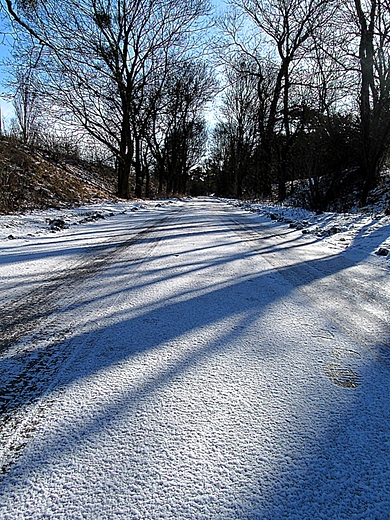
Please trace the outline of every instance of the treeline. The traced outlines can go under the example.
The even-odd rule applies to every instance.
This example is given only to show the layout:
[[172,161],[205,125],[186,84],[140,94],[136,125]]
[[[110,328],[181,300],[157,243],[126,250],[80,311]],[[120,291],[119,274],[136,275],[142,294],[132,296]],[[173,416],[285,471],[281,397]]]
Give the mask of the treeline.
[[23,139],[30,140],[48,126],[81,142],[91,143],[110,159],[117,172],[118,196],[126,198],[132,196],[150,196],[152,182],[155,191],[168,194],[185,193],[190,172],[204,156],[207,139],[204,109],[215,93],[216,83],[211,67],[203,58],[209,7],[204,0],[83,0],[31,0],[19,1],[6,0],[7,10],[13,22],[15,44],[10,69],[18,124]]
[[[361,204],[365,203],[369,190],[376,186],[390,144],[390,0],[228,0],[225,15],[215,18],[207,0],[25,0],[18,2],[6,0],[7,12],[12,20],[16,43],[11,68],[19,130],[25,141],[30,140],[40,125],[49,125],[95,147],[116,167],[119,197],[148,196],[152,194],[216,193],[225,196],[259,198],[270,195],[272,184],[277,184],[279,200],[283,200],[298,179],[305,179],[309,188],[309,204],[321,210],[342,190],[358,183]],[[205,117],[205,109],[218,93],[218,121],[210,132]]]
[[222,33],[225,52],[224,72],[227,86],[221,101],[221,118],[214,131],[209,168],[214,178],[216,191],[221,194],[238,197],[259,197],[270,193],[272,183],[277,183],[279,200],[283,200],[295,179],[306,179],[309,189],[309,204],[321,210],[343,189],[347,190],[357,183],[361,204],[365,203],[369,190],[375,187],[389,148],[390,126],[390,2],[386,0],[259,0],[231,0],[229,13],[219,24]]

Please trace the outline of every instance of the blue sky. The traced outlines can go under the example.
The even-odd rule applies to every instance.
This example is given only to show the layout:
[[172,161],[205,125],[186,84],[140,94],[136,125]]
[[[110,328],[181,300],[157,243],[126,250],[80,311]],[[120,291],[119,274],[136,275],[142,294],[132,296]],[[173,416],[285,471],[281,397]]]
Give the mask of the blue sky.
[[[2,62],[8,57],[10,52],[12,43],[10,38],[3,34],[3,35],[0,39],[0,93],[6,92],[6,88],[4,84],[5,79],[6,75],[5,68]],[[13,112],[12,103],[8,102],[1,98],[0,99],[0,104],[3,118],[8,119],[13,116]],[[0,33],[7,32],[3,20],[0,20]]]
[[[4,83],[6,77],[6,73],[4,65],[2,63],[4,59],[8,57],[11,47],[12,43],[10,38],[3,36],[3,38],[0,38],[0,94],[6,93],[7,89]],[[5,121],[9,120],[13,115],[13,110],[12,103],[7,101],[0,96],[0,104],[1,108],[2,116]],[[226,5],[225,0],[211,0],[212,4],[218,12],[222,11]],[[0,34],[6,32],[4,21],[0,19]]]

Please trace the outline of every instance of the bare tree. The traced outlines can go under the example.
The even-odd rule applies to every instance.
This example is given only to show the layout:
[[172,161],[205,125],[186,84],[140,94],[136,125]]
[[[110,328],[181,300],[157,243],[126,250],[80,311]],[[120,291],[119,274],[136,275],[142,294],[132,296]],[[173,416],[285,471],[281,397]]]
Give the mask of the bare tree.
[[7,61],[8,76],[7,85],[12,92],[12,100],[16,118],[17,130],[24,144],[33,145],[36,141],[38,136],[39,124],[42,117],[42,107],[39,101],[39,84],[35,69],[34,53],[25,54],[16,47],[13,52],[12,58]]
[[240,198],[244,192],[256,192],[259,185],[258,165],[254,165],[254,155],[258,146],[261,132],[260,128],[265,100],[260,91],[263,87],[263,77],[259,75],[257,67],[244,55],[241,59],[237,59],[226,71],[228,86],[223,93],[221,111],[221,120],[214,134],[214,139],[223,143],[224,152],[220,158],[221,166],[230,180],[230,194]]
[[151,92],[151,103],[153,107],[152,127],[149,132],[150,140],[149,145],[155,158],[159,179],[159,191],[163,191],[163,184],[165,183],[167,193],[185,193],[190,170],[197,164],[204,153],[207,139],[203,114],[206,105],[214,96],[216,89],[216,83],[215,76],[211,68],[202,61],[192,61],[185,60],[172,63],[172,72],[167,79],[162,89],[158,83],[157,90]]
[[109,149],[116,158],[118,167],[118,194],[122,197],[129,197],[129,178],[133,165],[135,150],[138,141],[139,117],[143,110],[144,97],[143,90],[153,76],[168,77],[167,68],[172,53],[187,54],[193,50],[194,38],[202,28],[202,21],[208,10],[207,0],[121,0],[114,2],[107,0],[48,0],[23,3],[17,8],[12,0],[5,0],[9,11],[20,27],[42,45],[38,68],[45,95],[57,117],[64,123],[84,130]]
[[359,178],[362,182],[361,201],[364,205],[369,190],[375,186],[378,180],[379,171],[390,143],[390,63],[388,58],[390,50],[390,5],[388,0],[349,0],[339,4],[334,16],[325,29],[317,30],[314,35],[315,49],[315,58],[312,76],[317,79],[321,100],[320,110],[327,112],[328,121],[334,120],[335,111],[331,112],[331,105],[345,115],[348,110],[352,118],[359,118],[360,144],[355,140],[356,149],[353,155],[354,166],[359,168]]
[[[314,32],[331,18],[334,9],[332,0],[231,0],[230,4],[237,13],[229,16],[223,27],[231,41],[231,45],[246,55],[254,62],[258,64],[257,76],[264,81],[267,76],[272,78],[272,94],[267,107],[267,113],[262,112],[263,119],[262,124],[263,128],[262,143],[263,155],[268,158],[269,168],[275,170],[278,180],[280,200],[285,198],[289,155],[294,136],[291,117],[292,105],[297,103],[296,96],[298,91],[294,91],[294,98],[292,103],[292,91],[299,84],[303,62],[311,45]],[[264,83],[259,81],[260,95],[265,99],[261,87]]]
[[360,97],[359,101],[361,125],[362,148],[363,152],[361,167],[364,184],[362,196],[362,204],[366,202],[368,191],[376,185],[381,164],[390,141],[390,62],[389,58],[390,46],[390,3],[386,0],[370,0],[366,2],[354,0],[355,13],[353,17],[357,31],[359,47],[358,55],[360,68]]

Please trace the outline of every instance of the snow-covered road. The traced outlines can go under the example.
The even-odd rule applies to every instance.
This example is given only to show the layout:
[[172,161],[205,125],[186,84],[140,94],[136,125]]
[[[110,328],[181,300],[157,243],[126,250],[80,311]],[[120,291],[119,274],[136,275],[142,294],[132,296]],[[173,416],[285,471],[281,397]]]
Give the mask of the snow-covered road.
[[121,214],[56,234],[8,242],[0,264],[3,301],[0,305],[2,325],[0,363],[0,424],[1,446],[0,519],[138,519],[385,520],[390,518],[390,289],[388,265],[366,254],[362,248],[352,253],[280,224],[211,199],[197,199],[158,207],[152,211]]

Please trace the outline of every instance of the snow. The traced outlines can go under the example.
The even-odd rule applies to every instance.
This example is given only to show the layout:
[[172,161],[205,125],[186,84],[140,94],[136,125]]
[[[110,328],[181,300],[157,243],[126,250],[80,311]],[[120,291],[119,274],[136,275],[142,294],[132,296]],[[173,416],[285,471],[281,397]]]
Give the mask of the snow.
[[326,212],[318,214],[312,211],[290,206],[259,204],[232,200],[225,201],[233,206],[256,213],[266,218],[272,218],[288,224],[290,228],[296,228],[304,234],[313,235],[321,239],[325,238],[325,244],[339,250],[351,248],[346,254],[356,255],[359,250],[363,254],[377,253],[381,247],[390,250],[390,216],[386,215],[381,204],[371,207],[369,212],[342,213]]
[[[0,217],[0,284],[7,303],[0,308],[0,316],[7,316],[26,298],[30,306],[20,308],[22,319],[16,328],[15,339],[0,355],[0,379],[5,389],[0,460],[4,469],[0,484],[0,517],[6,519],[70,518],[75,519],[287,519],[382,520],[390,517],[390,455],[389,256],[376,254],[380,248],[390,248],[390,218],[384,214],[313,214],[296,208],[247,204],[208,198],[154,202],[102,203],[82,208]],[[69,226],[55,233],[48,228],[48,220],[61,219]],[[84,221],[94,212],[106,217]]]

